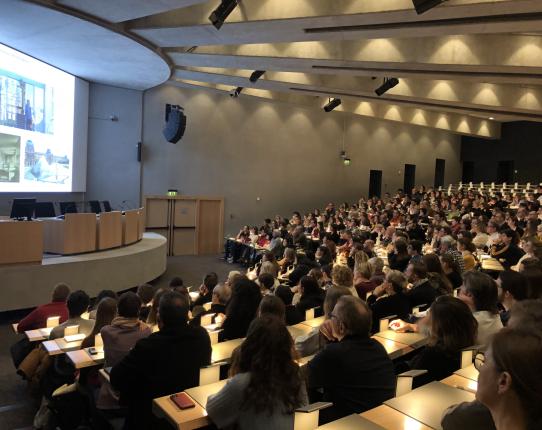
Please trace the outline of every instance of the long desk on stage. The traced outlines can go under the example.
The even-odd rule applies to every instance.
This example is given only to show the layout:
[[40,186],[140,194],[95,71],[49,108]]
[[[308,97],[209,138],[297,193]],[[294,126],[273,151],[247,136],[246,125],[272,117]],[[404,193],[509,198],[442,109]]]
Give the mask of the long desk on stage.
[[3,293],[3,299],[0,305],[0,312],[4,311],[34,307],[37,303],[49,303],[53,286],[60,282],[66,282],[73,289],[81,289],[86,291],[89,295],[94,296],[103,289],[111,289],[115,291],[121,291],[151,281],[165,272],[167,257],[167,247],[166,240],[163,236],[152,233],[145,233],[140,241],[127,246],[103,251],[67,256],[51,256],[44,258],[41,264],[28,264],[6,265],[0,266],[0,282]]

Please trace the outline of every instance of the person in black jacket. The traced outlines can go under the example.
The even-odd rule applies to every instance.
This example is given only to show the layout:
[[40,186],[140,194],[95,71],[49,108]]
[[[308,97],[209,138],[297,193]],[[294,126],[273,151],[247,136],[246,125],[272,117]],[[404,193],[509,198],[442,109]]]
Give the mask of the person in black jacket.
[[408,252],[408,248],[406,240],[400,238],[395,241],[394,246],[394,251],[388,254],[388,260],[390,269],[394,270],[398,270],[402,272],[406,269],[408,265],[411,258]]
[[406,292],[407,297],[411,308],[424,304],[429,305],[433,302],[438,295],[437,291],[428,280],[427,269],[425,264],[420,263],[408,264],[405,274],[408,280],[412,285],[411,289]]
[[323,306],[324,296],[324,291],[320,287],[316,279],[311,276],[303,276],[300,280],[299,285],[300,301],[296,304],[296,308],[300,314],[304,316],[306,311],[313,308],[317,308]]
[[[391,316],[395,316],[403,320],[407,318],[410,311],[410,303],[404,292],[407,282],[405,275],[399,271],[395,270],[390,270],[386,275],[385,281],[381,286],[377,287],[367,301],[372,311],[373,321],[373,332],[379,331],[379,327],[380,319]],[[377,298],[383,294],[387,294],[387,296]]]
[[396,381],[392,362],[384,348],[380,343],[370,337],[371,325],[371,313],[366,303],[356,297],[346,295],[340,297],[331,314],[331,337],[339,342],[330,343],[307,364],[309,389],[323,388],[323,400],[333,402],[333,406],[320,411],[320,425],[353,413],[360,413],[377,406],[394,395]]
[[199,297],[193,302],[193,307],[197,306],[201,306],[204,304],[212,301],[212,296],[214,287],[218,284],[218,275],[214,272],[210,272],[204,277],[203,284],[199,288]]
[[285,316],[287,325],[295,325],[305,320],[305,314],[301,315],[298,311],[296,307],[292,304],[293,294],[290,288],[284,285],[279,285],[275,290],[274,294],[284,302],[285,306]]
[[294,269],[290,274],[288,278],[290,285],[297,285],[300,279],[304,276],[308,274],[311,269],[315,267],[319,267],[317,263],[304,255],[298,253],[295,260]]
[[158,397],[179,392],[198,385],[200,368],[211,363],[211,346],[210,339],[204,328],[187,325],[189,305],[187,297],[177,292],[167,292],[160,298],[158,317],[159,331],[139,341],[123,360],[113,367],[110,373],[110,380],[113,388],[120,392],[121,402],[128,405],[128,414],[125,428],[146,430],[152,428],[152,400]]
[[517,233],[510,229],[506,229],[500,232],[500,239],[501,243],[493,246],[491,249],[491,256],[499,260],[505,269],[510,269],[510,267],[516,265],[517,263],[524,254],[523,250],[517,246],[518,238]]

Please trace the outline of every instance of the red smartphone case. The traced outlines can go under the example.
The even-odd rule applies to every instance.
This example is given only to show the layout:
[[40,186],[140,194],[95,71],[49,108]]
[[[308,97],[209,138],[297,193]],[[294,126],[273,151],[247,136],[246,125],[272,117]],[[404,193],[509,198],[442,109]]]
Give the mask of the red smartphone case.
[[176,404],[178,408],[182,410],[187,409],[194,407],[195,407],[195,403],[193,401],[187,394],[183,393],[177,393],[179,394],[174,394],[170,396],[171,400]]

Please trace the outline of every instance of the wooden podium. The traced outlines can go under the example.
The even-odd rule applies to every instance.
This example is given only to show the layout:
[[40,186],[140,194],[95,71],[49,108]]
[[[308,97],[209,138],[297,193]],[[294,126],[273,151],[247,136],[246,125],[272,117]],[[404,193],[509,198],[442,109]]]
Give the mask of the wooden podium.
[[160,234],[168,239],[168,255],[197,255],[221,253],[223,244],[223,222],[224,202],[223,198],[192,196],[146,196],[145,205],[146,230]]
[[69,213],[65,215],[65,219],[50,218],[41,220],[44,228],[44,252],[66,255],[96,251],[97,238],[96,234],[97,228],[96,214],[92,213]]
[[123,227],[122,218],[122,213],[119,211],[113,211],[111,212],[103,212],[96,216],[97,227],[96,230],[97,238],[96,236],[97,248],[99,250],[103,250],[122,246]]
[[0,246],[0,264],[33,263],[41,263],[43,254],[43,223],[39,221],[26,221],[0,220],[0,242],[3,246]]

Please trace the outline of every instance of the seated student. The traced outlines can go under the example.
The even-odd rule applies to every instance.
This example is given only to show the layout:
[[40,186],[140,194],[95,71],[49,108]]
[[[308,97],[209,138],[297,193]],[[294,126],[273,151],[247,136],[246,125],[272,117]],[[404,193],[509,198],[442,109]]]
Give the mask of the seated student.
[[221,326],[222,330],[219,335],[219,341],[235,339],[245,337],[249,326],[252,321],[256,316],[258,307],[261,300],[261,295],[260,290],[256,283],[250,280],[245,276],[241,276],[236,279],[232,287],[232,296],[226,308],[225,319]]
[[378,285],[369,279],[371,279],[371,267],[368,262],[365,262],[358,264],[354,271],[354,277],[353,281],[354,285],[359,297],[365,299],[368,293],[373,291]]
[[405,294],[407,281],[405,275],[399,271],[395,270],[390,270],[387,274],[384,283],[375,289],[373,294],[366,300],[372,310],[373,322],[373,332],[379,331],[380,319],[390,316],[395,316],[400,319],[405,320],[410,312],[410,303]]
[[52,300],[50,303],[39,306],[19,322],[17,329],[18,333],[23,333],[28,330],[32,330],[36,329],[45,328],[49,317],[56,316],[60,316],[60,323],[65,322],[68,318],[68,309],[66,305],[66,301],[70,292],[69,286],[63,283],[59,283],[54,288],[52,295]]
[[305,316],[300,314],[292,303],[293,294],[290,288],[284,285],[279,285],[275,290],[274,294],[283,301],[285,306],[286,322],[287,325],[294,325],[304,321]]
[[316,262],[310,259],[306,256],[302,254],[297,253],[295,259],[294,270],[288,275],[288,279],[291,285],[297,285],[300,279],[304,276],[308,274],[311,269],[319,266]]
[[393,397],[396,383],[392,361],[382,345],[370,337],[372,316],[367,304],[357,297],[343,296],[338,301],[331,315],[332,336],[338,342],[329,344],[307,364],[308,374],[308,388],[313,389],[323,388],[323,401],[333,402],[333,406],[320,411],[320,422],[325,423],[353,413],[360,413],[377,406],[387,399]]
[[257,284],[259,285],[261,292],[262,296],[271,295],[273,294],[273,291],[275,283],[275,279],[273,275],[269,273],[260,273],[257,280]]
[[481,272],[468,272],[464,274],[464,281],[459,291],[458,298],[467,304],[471,310],[478,323],[478,332],[476,344],[484,346],[487,346],[490,337],[503,328],[503,326],[498,312],[498,292],[496,282],[488,275]]
[[517,245],[519,239],[517,233],[510,229],[505,229],[500,232],[500,243],[495,245],[491,249],[491,256],[499,260],[505,269],[508,269],[512,266],[516,265],[524,253]]
[[428,279],[427,267],[424,264],[416,263],[414,264],[409,264],[405,272],[407,279],[412,285],[411,289],[406,292],[407,297],[411,308],[424,304],[429,305],[433,302],[438,295],[437,291],[431,284]]
[[50,339],[60,338],[64,336],[64,329],[69,326],[78,325],[79,327],[79,333],[83,333],[86,337],[91,333],[94,326],[95,321],[91,319],[88,320],[81,318],[81,315],[88,310],[90,299],[88,295],[83,290],[78,290],[71,293],[68,297],[67,302],[67,306],[69,314],[69,318],[63,323],[53,329],[50,335]]
[[459,266],[454,258],[454,256],[448,253],[449,254],[444,254],[440,256],[440,259],[442,266],[443,271],[448,279],[452,285],[453,289],[459,288],[462,284],[462,277]]
[[210,272],[205,276],[202,284],[199,288],[199,295],[197,299],[193,302],[193,307],[197,306],[201,306],[206,303],[210,302],[212,299],[212,292],[214,288],[218,283],[218,275],[214,272]]
[[126,401],[129,409],[125,427],[131,429],[152,429],[152,400],[158,397],[179,392],[198,385],[200,368],[210,363],[212,350],[209,337],[204,328],[187,325],[189,306],[186,296],[176,292],[167,292],[160,298],[158,317],[159,331],[139,340],[128,354],[111,369],[110,376],[112,388],[120,392],[120,397]]
[[333,286],[339,286],[344,287],[349,289],[354,297],[359,297],[357,292],[353,285],[353,274],[352,270],[348,267],[343,265],[335,264],[332,269],[332,282]]
[[388,254],[388,260],[390,269],[395,270],[404,271],[409,263],[411,257],[408,252],[408,248],[407,241],[402,238],[398,238],[394,244],[394,250]]
[[209,310],[198,313],[190,322],[190,324],[201,325],[201,319],[202,315],[215,314],[215,315],[212,319],[214,323],[217,314],[226,314],[226,306],[229,301],[231,297],[232,292],[230,287],[225,284],[220,283],[215,286],[213,290],[211,305]]
[[477,361],[480,372],[478,382],[476,398],[490,410],[497,430],[532,430],[542,428],[542,376],[542,335],[538,332],[533,330],[505,328],[493,337],[483,360]]
[[377,257],[369,258],[369,263],[371,267],[371,271],[372,275],[371,276],[370,281],[375,283],[376,286],[381,285],[385,278],[385,275],[383,271],[384,267],[384,262],[381,258]]
[[286,308],[283,301],[279,298],[273,295],[268,295],[263,297],[259,305],[257,314],[259,318],[265,315],[271,315],[276,317],[280,320],[286,322]]
[[242,345],[230,371],[232,377],[220,391],[208,397],[206,409],[210,419],[219,429],[230,428],[241,430],[250,430],[256,428],[260,430],[275,429],[294,430],[294,410],[308,404],[305,386],[301,376],[299,367],[294,360],[292,340],[282,320],[270,315],[265,315],[252,322],[246,338]]
[[295,347],[300,356],[303,357],[315,354],[327,344],[327,339],[332,337],[331,314],[339,298],[345,295],[351,295],[350,290],[344,287],[340,287],[336,286],[326,291],[325,298],[323,305],[324,317],[324,321],[320,327],[315,327],[309,332],[294,339],[295,343]]
[[542,270],[537,266],[535,267],[529,267],[522,271],[522,274],[526,277],[528,284],[528,299],[535,299],[542,298]]
[[509,270],[500,272],[496,282],[498,287],[498,295],[499,301],[504,309],[500,314],[501,321],[506,327],[510,314],[510,310],[517,301],[526,300],[528,292],[528,283],[526,278],[520,273]]
[[320,287],[315,279],[309,276],[303,276],[299,282],[299,288],[300,298],[297,304],[296,303],[296,308],[301,315],[305,315],[305,312],[310,309],[317,308],[321,307],[323,303],[324,299],[324,291]]
[[169,288],[159,288],[155,293],[152,302],[151,308],[148,316],[146,322],[151,328],[158,324],[158,313],[159,303],[162,296],[164,294],[171,291]]
[[89,311],[89,319],[91,319],[95,320],[96,318],[97,307],[101,300],[107,297],[114,299],[115,301],[119,299],[117,295],[114,291],[110,290],[101,290],[98,294],[95,300],[94,300],[92,308]]
[[[114,366],[123,359],[139,340],[150,335],[151,331],[147,325],[138,319],[141,305],[140,296],[131,292],[126,292],[121,295],[117,304],[118,315],[107,325],[103,327],[100,332],[103,340],[104,356],[104,367],[110,367]],[[115,410],[120,408],[118,399],[118,395],[111,387],[110,383],[103,383],[100,388],[99,394],[97,402],[97,408],[105,410]]]
[[[477,400],[470,402],[465,402],[452,406],[445,413],[441,423],[443,430],[453,430],[457,429],[468,430],[495,430],[495,425],[489,409]],[[542,301],[538,300],[522,300],[513,305],[507,327],[511,329],[522,329],[542,333]]]
[[477,323],[468,306],[460,300],[451,296],[440,296],[431,305],[426,322],[431,330],[428,345],[409,362],[409,368],[428,370],[428,375],[424,378],[425,382],[444,379],[460,368],[460,360],[461,350],[474,345],[476,341]]
[[81,348],[86,348],[95,346],[95,337],[101,330],[105,326],[111,324],[111,321],[115,318],[117,309],[117,300],[113,298],[109,297],[104,297],[98,304],[96,308],[95,320],[93,329],[89,335],[84,339],[81,345]]
[[148,316],[151,310],[153,297],[154,297],[154,287],[149,284],[143,284],[137,287],[137,294],[141,301],[141,307],[139,315],[139,319],[144,322],[147,321]]

